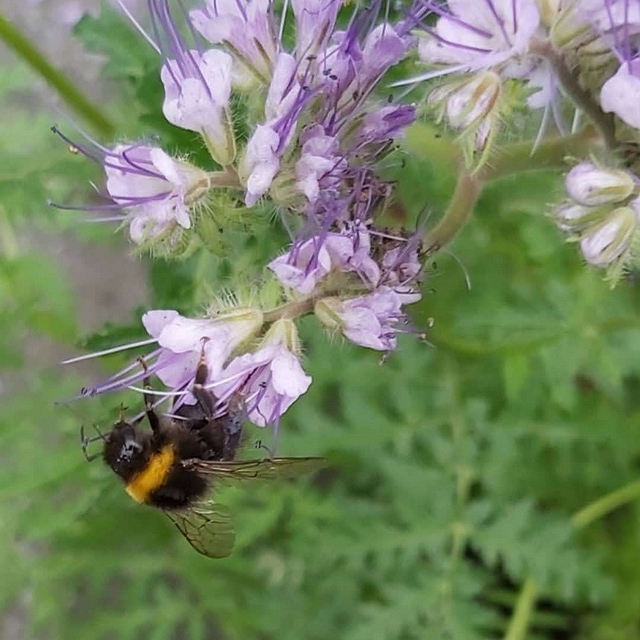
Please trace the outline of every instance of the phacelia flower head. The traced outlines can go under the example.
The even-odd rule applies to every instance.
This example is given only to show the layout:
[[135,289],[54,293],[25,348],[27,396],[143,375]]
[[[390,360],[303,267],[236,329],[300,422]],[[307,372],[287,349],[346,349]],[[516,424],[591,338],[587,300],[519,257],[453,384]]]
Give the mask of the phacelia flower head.
[[286,410],[306,391],[313,380],[303,370],[299,360],[300,346],[296,327],[293,321],[288,319],[280,319],[271,326],[256,350],[239,356],[232,360],[219,376],[221,382],[216,385],[216,395],[221,402],[227,401],[232,397],[241,402],[249,420],[259,426],[276,425]]

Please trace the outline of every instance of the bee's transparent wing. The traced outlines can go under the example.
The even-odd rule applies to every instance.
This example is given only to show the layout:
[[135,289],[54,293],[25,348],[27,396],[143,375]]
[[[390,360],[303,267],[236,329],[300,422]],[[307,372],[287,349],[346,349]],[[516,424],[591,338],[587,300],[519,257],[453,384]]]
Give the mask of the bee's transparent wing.
[[220,480],[254,480],[293,479],[320,469],[326,466],[326,459],[318,457],[283,457],[281,458],[269,458],[239,461],[208,461],[197,459],[184,460],[182,464],[187,468],[195,470],[203,476]]
[[224,558],[231,554],[235,540],[235,530],[232,516],[228,508],[223,505],[208,501],[203,501],[183,510],[165,510],[164,512],[194,549],[205,556],[213,558]]

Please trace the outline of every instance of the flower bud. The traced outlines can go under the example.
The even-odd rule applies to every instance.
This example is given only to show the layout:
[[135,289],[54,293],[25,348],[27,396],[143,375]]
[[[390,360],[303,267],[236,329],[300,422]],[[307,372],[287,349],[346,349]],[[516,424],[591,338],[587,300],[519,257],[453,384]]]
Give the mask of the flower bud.
[[330,330],[341,330],[343,323],[338,310],[341,308],[341,300],[337,297],[327,297],[319,300],[315,305],[314,312],[319,321]]
[[567,192],[577,203],[588,206],[598,206],[603,204],[620,202],[632,194],[635,186],[633,179],[627,172],[598,166],[590,162],[582,162],[573,168],[566,177],[565,184]]
[[300,355],[301,347],[298,331],[294,321],[287,318],[276,320],[266,333],[260,345],[265,346],[275,344],[284,346],[289,351],[296,355]]
[[541,19],[544,25],[548,28],[553,24],[560,11],[561,0],[536,0]]
[[555,210],[555,215],[560,229],[567,232],[578,232],[587,228],[591,225],[600,220],[603,212],[600,208],[590,208],[582,205],[570,203],[565,203]]
[[594,36],[593,30],[588,23],[585,22],[573,6],[569,6],[560,10],[550,28],[550,39],[554,46],[560,49],[565,48],[571,48],[575,49],[579,46],[591,40]]
[[606,267],[619,258],[626,251],[630,244],[637,227],[637,220],[635,211],[630,207],[621,207],[616,209],[600,224],[594,227],[581,241],[581,248],[584,258],[590,263],[599,267]]
[[492,114],[501,94],[502,83],[498,75],[492,72],[486,72],[475,77],[448,93],[446,105],[446,114],[451,126],[457,129],[466,129],[474,125],[478,125]]

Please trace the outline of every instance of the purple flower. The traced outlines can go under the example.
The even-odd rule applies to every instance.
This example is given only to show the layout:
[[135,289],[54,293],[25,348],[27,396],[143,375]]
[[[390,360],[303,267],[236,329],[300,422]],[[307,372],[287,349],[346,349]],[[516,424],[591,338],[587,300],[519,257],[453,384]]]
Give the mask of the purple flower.
[[369,233],[359,226],[353,230],[340,233],[328,233],[296,243],[289,252],[275,259],[268,265],[282,284],[304,295],[311,294],[325,277],[332,271],[357,272],[367,286],[376,286],[380,276],[379,268],[373,259],[369,257],[370,250]]
[[306,392],[313,380],[303,370],[298,357],[299,348],[296,328],[291,320],[283,319],[274,323],[256,351],[239,356],[232,360],[219,376],[221,382],[216,384],[216,394],[220,401],[227,401],[234,395],[243,401],[248,419],[258,426],[276,425],[280,418],[297,398]]
[[270,11],[270,0],[207,0],[204,10],[195,10],[190,13],[191,20],[196,29],[212,44],[219,44],[227,47],[239,64],[236,70],[236,82],[241,85],[246,85],[251,77],[265,84],[270,80],[278,49],[277,37]]
[[168,121],[179,127],[201,133],[214,159],[223,166],[231,164],[236,156],[235,139],[229,111],[229,102],[231,91],[231,73],[232,59],[227,53],[216,50],[202,52],[187,46],[174,21],[167,0],[149,0],[149,7],[156,38],[165,59],[160,75],[165,89],[163,112]]
[[229,103],[231,92],[231,71],[232,59],[227,53],[215,50],[206,51],[203,55],[194,50],[184,52],[183,59],[167,60],[161,71],[161,79],[165,88],[165,96],[163,112],[167,120],[178,127],[200,133],[203,137],[214,159],[223,166],[233,163],[236,151],[234,134],[229,111]]
[[388,23],[384,23],[379,25],[368,34],[364,41],[362,52],[362,65],[359,73],[361,82],[368,84],[375,82],[391,67],[398,63],[406,55],[408,41],[398,35],[393,26]]
[[419,259],[417,242],[413,239],[406,242],[403,246],[398,246],[390,249],[383,255],[380,284],[393,289],[399,296],[403,304],[411,304],[420,300],[422,296],[417,287],[418,278],[422,270],[422,266]]
[[333,32],[337,14],[342,4],[340,0],[292,0],[292,6],[296,19],[296,53],[298,59],[303,59],[316,54],[325,44]]
[[440,16],[434,28],[424,27],[425,35],[419,42],[419,55],[424,62],[439,65],[445,65],[448,72],[471,72],[484,69],[492,69],[526,53],[531,39],[539,27],[540,19],[536,0],[449,0],[449,12],[439,2],[426,2],[432,11]]
[[143,314],[142,323],[152,339],[76,359],[69,362],[107,354],[146,344],[156,343],[158,347],[145,357],[146,370],[134,363],[103,383],[89,389],[85,393],[91,395],[124,389],[142,380],[146,373],[157,376],[166,386],[178,392],[188,393],[193,383],[200,357],[204,352],[210,380],[218,376],[232,352],[254,336],[262,326],[262,313],[258,309],[240,308],[226,311],[205,318],[185,318],[173,310],[153,310]]
[[345,337],[356,344],[373,349],[384,351],[394,350],[396,346],[396,335],[408,321],[402,310],[403,302],[401,296],[389,287],[380,287],[371,293],[363,296],[344,300],[336,297],[324,298],[317,303],[315,309],[316,314],[323,324],[331,328],[340,330]]
[[640,4],[634,0],[588,0],[577,7],[582,18],[586,18],[601,36],[602,42],[611,48],[620,62],[620,66],[614,75],[603,84],[600,96],[601,107],[604,111],[613,113],[630,126],[640,129],[640,115],[637,107],[640,96],[640,58],[637,53],[640,42]]
[[269,191],[272,183],[280,168],[280,156],[291,142],[297,121],[297,115],[302,105],[303,91],[296,77],[297,62],[290,54],[281,53],[278,57],[265,105],[266,123],[257,125],[247,145],[240,169],[240,174],[246,182],[246,193],[245,202],[247,206],[252,206]]
[[279,149],[280,137],[274,129],[267,125],[257,125],[253,135],[248,142],[242,162],[240,172],[246,179],[246,189],[245,204],[249,207],[257,203],[260,198],[267,193],[280,167]]
[[136,144],[128,146],[121,145],[104,155],[103,164],[107,179],[107,190],[111,198],[127,212],[130,225],[130,236],[134,242],[141,243],[169,232],[178,225],[187,229],[191,226],[189,210],[207,194],[210,184],[208,174],[192,165],[172,158],[159,148]]
[[415,121],[415,107],[412,105],[388,105],[372,111],[365,116],[361,127],[358,133],[361,140],[366,143],[382,142],[395,139],[405,134],[405,129]]
[[640,92],[640,59],[623,61],[617,72],[608,80],[604,84],[601,91],[600,100],[602,108],[605,112],[613,112],[624,122],[634,128],[640,129]]
[[295,171],[297,180],[296,186],[306,197],[311,202],[315,202],[318,198],[321,189],[334,189],[339,187],[341,176],[346,167],[347,163],[345,159],[341,157],[338,140],[334,137],[325,135],[322,125],[314,125],[305,135],[301,151],[300,158],[296,164]]

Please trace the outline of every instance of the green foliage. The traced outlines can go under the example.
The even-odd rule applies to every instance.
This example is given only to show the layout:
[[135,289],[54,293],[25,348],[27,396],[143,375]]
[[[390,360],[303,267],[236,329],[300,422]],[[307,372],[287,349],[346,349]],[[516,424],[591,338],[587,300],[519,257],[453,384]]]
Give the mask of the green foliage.
[[[88,380],[32,373],[27,388],[3,399],[0,409],[0,607],[9,612],[28,593],[29,634],[50,638],[183,640],[244,639],[287,640],[482,640],[504,636],[522,582],[534,579],[542,600],[532,616],[532,639],[637,639],[640,620],[634,597],[640,583],[640,510],[632,504],[585,531],[576,531],[570,516],[589,502],[637,478],[640,449],[638,294],[632,281],[611,292],[595,271],[586,270],[543,214],[558,185],[558,175],[542,172],[496,183],[485,191],[475,216],[453,246],[472,282],[470,291],[457,261],[445,255],[430,270],[424,301],[414,309],[414,324],[425,328],[433,317],[432,347],[409,335],[382,366],[379,354],[326,339],[311,322],[302,324],[306,365],[315,382],[281,422],[281,455],[326,455],[331,467],[306,480],[220,494],[237,515],[238,549],[228,560],[212,561],[195,554],[159,512],[132,504],[115,477],[98,461],[86,464],[78,442],[79,425],[110,424],[122,400],[138,411],[139,397],[82,400],[73,411],[53,404],[76,393]],[[39,255],[13,250],[6,233],[0,240],[0,367],[18,365],[24,328],[69,344],[77,338],[67,285]],[[156,55],[112,13],[98,19],[84,18],[77,30],[89,48],[110,57],[104,72],[127,86],[130,117],[123,136],[155,131],[180,150],[192,149],[192,138],[160,121]],[[212,295],[251,275],[251,264],[274,254],[282,243],[281,230],[239,241],[231,261],[200,250],[181,262],[154,261],[149,273],[153,307],[198,313]],[[71,192],[85,168],[82,159],[49,148],[37,118],[29,153],[5,130],[10,161],[0,176],[0,215],[12,231],[51,194]],[[419,154],[431,131],[418,125],[407,142],[406,166],[397,172],[400,196],[412,219],[441,213],[452,191],[453,173],[440,156]],[[84,349],[100,349],[140,337],[139,325],[112,325],[80,340]],[[2,76],[2,94],[25,87],[28,77],[22,71]],[[12,115],[17,137],[28,128],[26,116]],[[115,370],[122,355],[106,363]]]

